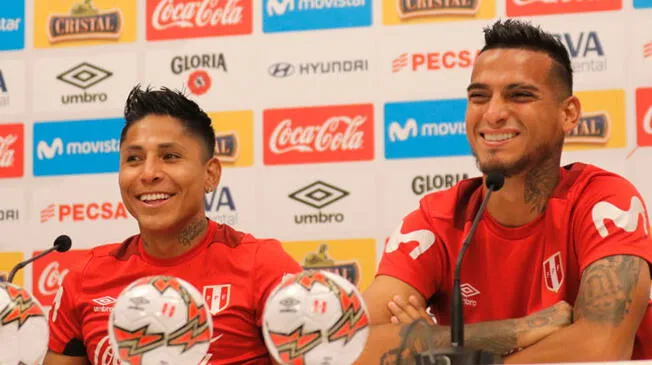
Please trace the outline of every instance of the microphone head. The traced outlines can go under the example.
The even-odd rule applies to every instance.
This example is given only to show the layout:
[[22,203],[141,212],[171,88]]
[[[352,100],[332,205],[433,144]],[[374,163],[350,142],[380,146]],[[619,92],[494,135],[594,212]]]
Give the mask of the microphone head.
[[66,235],[60,235],[60,236],[56,238],[54,242],[54,246],[58,252],[64,252],[68,251],[71,247],[72,243],[70,237]]
[[487,175],[485,183],[486,187],[494,191],[500,190],[503,186],[505,181],[505,176],[503,173],[499,172],[492,172]]

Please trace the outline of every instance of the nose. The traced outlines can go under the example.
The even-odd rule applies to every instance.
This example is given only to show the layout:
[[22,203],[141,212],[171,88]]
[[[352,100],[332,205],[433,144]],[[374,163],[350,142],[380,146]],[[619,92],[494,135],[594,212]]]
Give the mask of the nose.
[[487,124],[493,127],[499,127],[506,123],[509,114],[507,106],[503,98],[499,95],[494,95],[489,102],[483,116],[483,121]]
[[140,178],[143,183],[151,183],[160,180],[162,175],[161,166],[158,159],[151,157],[146,159],[144,163]]

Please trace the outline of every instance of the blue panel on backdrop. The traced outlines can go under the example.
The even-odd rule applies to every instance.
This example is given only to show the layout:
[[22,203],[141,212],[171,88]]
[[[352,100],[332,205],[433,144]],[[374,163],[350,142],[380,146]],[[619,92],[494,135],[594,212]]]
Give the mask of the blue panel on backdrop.
[[33,170],[34,176],[42,176],[105,173],[117,172],[119,167],[119,143],[121,130],[125,123],[123,118],[114,118],[110,119],[101,119],[51,122],[38,122],[34,124],[33,153]]
[[328,29],[370,26],[372,22],[372,0],[265,0],[263,8],[263,31],[266,33]]
[[652,0],[634,0],[633,3],[634,8],[652,8]]
[[0,8],[0,51],[15,50],[19,50],[24,48],[25,41],[25,0],[2,0]]
[[390,159],[434,157],[471,155],[471,150],[466,135],[465,120],[465,112],[467,103],[467,99],[447,99],[439,100],[387,103],[384,108],[385,144],[385,158]]

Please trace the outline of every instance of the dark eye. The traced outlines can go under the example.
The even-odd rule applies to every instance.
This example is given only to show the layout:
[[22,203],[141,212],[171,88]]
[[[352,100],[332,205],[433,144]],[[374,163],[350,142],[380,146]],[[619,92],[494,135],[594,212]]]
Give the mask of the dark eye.
[[523,98],[528,98],[534,96],[531,93],[527,92],[516,92],[512,94],[514,96],[512,97]]
[[125,160],[127,161],[125,162],[132,162],[138,160],[138,156],[134,155],[130,155],[128,156],[127,156]]
[[164,159],[168,160],[171,159],[175,159],[179,157],[177,154],[170,153],[166,153],[164,156]]

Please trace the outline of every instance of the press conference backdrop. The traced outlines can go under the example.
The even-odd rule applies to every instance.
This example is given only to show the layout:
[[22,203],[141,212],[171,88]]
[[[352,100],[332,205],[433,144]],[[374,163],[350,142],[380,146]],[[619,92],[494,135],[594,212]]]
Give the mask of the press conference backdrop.
[[562,162],[586,161],[623,175],[637,185],[648,205],[652,204],[651,163],[652,119],[652,0],[452,0],[430,1],[400,0],[90,0],[2,0],[0,15],[0,271],[8,272],[15,263],[48,247],[61,232],[72,237],[74,250],[41,259],[17,275],[17,282],[31,290],[44,305],[51,305],[59,280],[86,250],[103,243],[118,242],[137,232],[137,226],[122,204],[117,182],[119,133],[123,124],[122,110],[128,91],[137,83],[183,89],[210,114],[217,134],[217,151],[225,167],[220,188],[204,197],[209,217],[260,237],[277,237],[303,266],[333,269],[365,289],[371,282],[386,238],[426,193],[450,187],[462,178],[479,176],[464,132],[465,92],[474,60],[483,43],[482,28],[503,17],[527,18],[556,34],[571,54],[575,75],[575,90],[583,105],[581,121],[568,137]]

